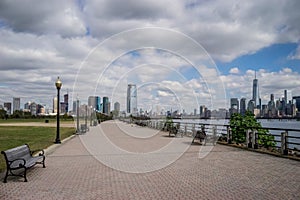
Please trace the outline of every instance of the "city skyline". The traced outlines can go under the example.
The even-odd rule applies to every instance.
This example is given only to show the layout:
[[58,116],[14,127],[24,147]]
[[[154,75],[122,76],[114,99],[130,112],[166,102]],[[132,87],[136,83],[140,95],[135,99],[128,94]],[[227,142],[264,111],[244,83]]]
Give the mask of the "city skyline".
[[118,1],[103,1],[99,3],[92,1],[53,1],[51,5],[46,2],[38,4],[30,0],[24,2],[0,1],[0,105],[12,101],[13,96],[21,98],[22,104],[31,100],[51,108],[52,100],[56,95],[55,80],[59,75],[63,83],[61,93],[70,93],[70,102],[78,97],[87,102],[87,97],[95,95],[111,97],[111,102],[119,102],[122,107],[126,105],[126,86],[130,83],[136,83],[139,93],[138,108],[142,107],[146,110],[157,108],[174,109],[184,109],[189,113],[202,104],[213,109],[220,108],[229,108],[230,99],[236,97],[252,99],[252,82],[256,72],[263,104],[268,102],[272,93],[276,99],[283,97],[282,92],[287,89],[292,96],[300,96],[300,28],[298,23],[300,2],[295,0],[271,2],[267,1],[239,2],[234,0],[228,1],[195,1],[191,2],[169,1],[170,7],[166,8],[166,2],[145,1],[141,2],[128,2],[120,7]]
[[[180,115],[200,115],[200,117],[205,114],[205,111],[214,112],[213,115],[225,117],[228,117],[228,114],[237,113],[244,114],[248,110],[252,111],[258,118],[259,116],[263,117],[263,111],[266,109],[272,109],[272,107],[278,107],[277,103],[282,101],[286,105],[294,105],[296,109],[294,114],[296,117],[297,112],[299,112],[299,96],[294,96],[288,95],[288,91],[284,90],[281,98],[275,98],[273,93],[271,94],[268,103],[262,104],[259,94],[258,80],[255,75],[255,78],[253,79],[252,92],[252,98],[248,99],[244,97],[236,97],[228,99],[229,105],[225,108],[222,107],[211,110],[204,105],[200,105],[198,108],[194,107],[193,112],[186,112],[185,108],[181,108],[181,110],[176,110],[171,106],[169,110],[167,109],[156,110],[152,108],[147,110],[142,107],[136,107],[135,112],[131,112],[130,109],[132,107],[131,102],[132,98],[134,98],[134,105],[137,101],[137,90],[135,84],[128,84],[127,91],[126,105],[124,105],[122,111],[119,101],[114,102],[114,110],[111,109],[111,102],[109,101],[109,97],[103,97],[103,102],[101,103],[101,96],[88,96],[87,101],[80,102],[80,105],[85,106],[86,104],[89,108],[99,112],[109,114],[109,112],[117,111],[119,112],[121,111],[128,114],[136,114],[141,112],[145,113],[149,113],[161,115],[167,115],[172,112],[176,113]],[[40,114],[36,112],[42,108],[43,114],[47,114],[56,113],[57,97],[53,97],[52,111],[51,113],[49,109],[45,110],[45,107],[42,105],[33,101],[29,101],[24,104],[24,109],[21,105],[21,98],[17,97],[14,97],[12,102],[5,102],[2,106],[0,103],[0,109],[7,109],[8,114],[12,114],[11,110],[29,110],[33,115]],[[73,109],[68,109],[69,99],[69,93],[63,94],[64,100],[60,102],[60,109],[63,114],[69,112],[72,114],[76,113],[76,106],[74,108],[74,103],[76,104],[76,101],[73,101]],[[279,113],[273,113],[273,117],[279,117]],[[259,104],[255,105],[255,99],[259,99]],[[34,108],[34,111],[32,111],[31,104]],[[228,112],[227,116],[224,111]],[[259,111],[255,111],[256,107]],[[271,102],[274,105],[270,105]],[[39,109],[36,109],[38,105]]]

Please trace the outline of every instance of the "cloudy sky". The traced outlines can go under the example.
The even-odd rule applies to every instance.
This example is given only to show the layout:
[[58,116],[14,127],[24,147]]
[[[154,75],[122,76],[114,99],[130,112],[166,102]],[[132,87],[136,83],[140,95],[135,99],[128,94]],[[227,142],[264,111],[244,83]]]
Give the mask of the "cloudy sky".
[[69,93],[72,101],[77,98],[86,103],[88,95],[108,96],[113,104],[116,100],[121,103],[121,109],[125,110],[127,84],[132,83],[136,84],[138,89],[138,107],[149,110],[185,109],[188,113],[204,104],[211,108],[228,107],[228,100],[232,97],[252,99],[252,81],[256,73],[259,83],[260,94],[263,103],[267,103],[272,92],[276,99],[281,98],[285,89],[289,91],[289,95],[300,96],[300,0],[261,0],[241,1],[237,0],[219,1],[190,0],[186,1],[176,0],[155,1],[111,0],[44,1],[30,0],[1,0],[0,5],[0,104],[11,102],[13,97],[20,97],[22,106],[29,100],[52,108],[52,99],[56,96],[55,81],[59,75],[63,83],[62,93]]

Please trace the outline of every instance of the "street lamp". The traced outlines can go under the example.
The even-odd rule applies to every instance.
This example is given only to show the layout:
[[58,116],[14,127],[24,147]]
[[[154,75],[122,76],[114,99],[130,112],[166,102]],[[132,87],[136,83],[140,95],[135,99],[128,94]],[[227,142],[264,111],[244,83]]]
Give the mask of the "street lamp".
[[57,127],[56,138],[54,143],[59,144],[61,143],[60,138],[60,118],[59,120],[60,114],[60,91],[62,84],[61,80],[58,78],[60,77],[58,77],[55,83],[55,85],[57,89]]
[[77,96],[76,108],[77,108],[76,112],[77,118],[77,133],[80,133],[79,124],[79,99]]

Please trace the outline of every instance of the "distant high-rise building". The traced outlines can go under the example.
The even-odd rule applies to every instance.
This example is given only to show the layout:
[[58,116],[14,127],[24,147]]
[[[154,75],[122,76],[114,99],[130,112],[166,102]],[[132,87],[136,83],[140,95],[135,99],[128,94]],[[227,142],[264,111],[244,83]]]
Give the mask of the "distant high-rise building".
[[31,102],[29,101],[30,102],[26,102],[24,105],[24,109],[26,110],[30,110],[30,108]]
[[284,100],[287,104],[288,101],[287,96],[287,90],[284,90]]
[[64,114],[65,113],[67,112],[68,108],[67,109],[68,105],[68,104],[64,102],[60,102],[60,113]]
[[69,97],[68,99],[69,95],[67,94],[65,94],[64,97],[64,106],[65,106],[63,111],[64,113],[68,113],[69,109],[69,102],[68,104],[69,100]]
[[96,111],[101,111],[101,98],[98,96],[97,95],[96,102]]
[[231,98],[230,101],[230,115],[232,115],[234,113],[238,113],[239,111],[239,100],[236,98]]
[[255,104],[253,100],[249,100],[247,107],[247,110],[253,113],[254,113],[254,109],[256,109]]
[[268,107],[267,117],[275,117],[277,115],[276,112],[276,107],[274,99],[274,94],[271,94],[270,97],[270,101],[268,102],[267,109]]
[[127,113],[136,114],[137,114],[138,111],[137,106],[137,89],[135,84],[128,84],[127,93]]
[[274,103],[274,94],[271,94],[270,97],[270,101],[273,101]]
[[53,100],[53,113],[57,113],[57,101],[58,101],[57,97],[54,97]]
[[205,117],[205,112],[206,108],[205,105],[201,105],[203,106],[200,106],[199,111],[200,113],[200,117]]
[[255,108],[261,109],[261,105],[260,100],[259,92],[258,79],[256,77],[256,71],[255,74],[255,79],[253,81],[253,86],[252,95],[252,99],[254,103]]
[[4,102],[4,108],[7,112],[7,114],[11,114],[11,110],[12,112],[11,107],[12,106],[11,102]]
[[36,116],[37,114],[37,104],[34,102],[33,101],[30,105],[30,111],[31,115]]
[[20,110],[20,98],[15,98],[14,96],[13,101],[13,111]]
[[284,90],[284,96],[282,100],[282,113],[285,115],[290,115],[292,107],[292,104],[291,106],[292,102],[291,103],[292,99],[291,91]]
[[76,105],[76,101],[73,101],[72,108],[73,115],[74,114],[76,114],[77,109]]
[[300,96],[294,96],[293,98],[293,102],[295,99],[295,105],[298,112],[300,112]]
[[114,110],[119,112],[120,110],[120,103],[119,102],[115,102],[114,105]]
[[246,98],[242,98],[240,101],[240,113],[241,115],[245,115],[246,111]]
[[103,106],[102,104],[103,109],[103,113],[108,114],[110,113],[110,105],[109,98],[107,97],[103,97]]
[[80,103],[79,99],[75,101],[73,101],[73,107],[72,111],[74,115],[77,115],[77,108],[79,111]]
[[89,96],[88,99],[88,106],[96,110],[96,111],[100,111],[101,110],[100,108],[100,104],[101,100],[99,96]]

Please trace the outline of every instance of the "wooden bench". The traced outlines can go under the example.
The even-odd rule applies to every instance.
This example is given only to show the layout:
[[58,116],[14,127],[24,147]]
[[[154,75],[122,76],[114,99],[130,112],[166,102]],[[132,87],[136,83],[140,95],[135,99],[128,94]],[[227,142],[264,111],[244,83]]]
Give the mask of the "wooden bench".
[[205,131],[202,131],[198,130],[195,135],[192,141],[193,144],[195,140],[195,139],[199,139],[199,141],[202,145],[202,140],[203,142],[206,138],[206,135]]
[[[169,136],[171,136],[171,134],[175,135],[175,137],[179,134],[180,130],[180,124],[178,123],[177,122],[176,126],[170,127],[169,130]],[[183,137],[183,135],[181,132],[181,137]]]
[[[44,152],[43,150],[39,150],[31,151],[28,145],[26,143],[25,145],[19,146],[5,151],[1,151],[2,155],[3,153],[5,158],[7,167],[6,174],[4,179],[4,183],[8,182],[7,181],[7,177],[10,176],[20,176],[25,178],[24,182],[27,182],[27,179],[26,174],[27,170],[37,164],[42,164],[44,169],[45,167],[45,157]],[[16,171],[20,171],[21,169],[24,169],[23,175],[22,173],[13,173]],[[39,152],[39,154],[35,156],[33,156],[35,152]]]
[[80,127],[80,133],[87,133],[85,132],[89,131],[89,129],[86,124],[81,124]]

